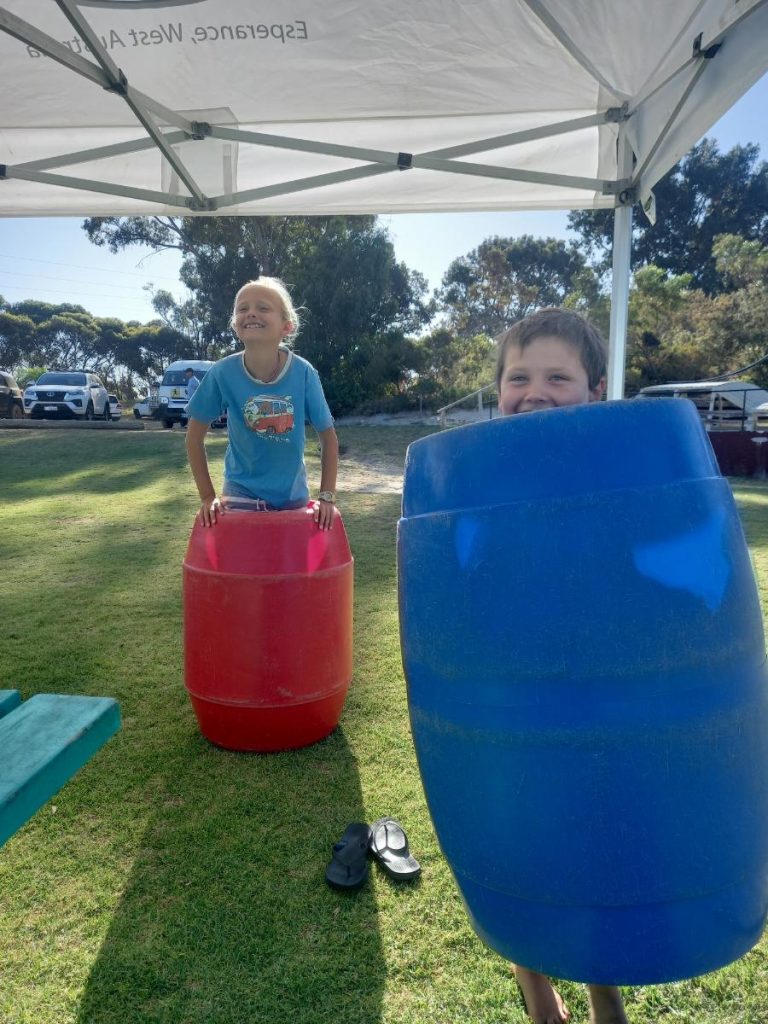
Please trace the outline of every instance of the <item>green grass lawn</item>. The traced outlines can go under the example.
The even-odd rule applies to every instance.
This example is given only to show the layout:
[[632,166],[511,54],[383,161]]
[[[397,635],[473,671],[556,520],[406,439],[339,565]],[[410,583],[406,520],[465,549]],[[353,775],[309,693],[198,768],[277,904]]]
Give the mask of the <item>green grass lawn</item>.
[[[339,728],[329,739],[305,750],[266,756],[234,754],[211,747],[200,735],[182,683],[181,563],[197,503],[179,432],[0,431],[2,590],[0,601],[0,689],[108,695],[120,700],[124,723],[121,732],[0,851],[0,1024],[386,1024],[521,1023],[528,1019],[506,963],[474,937],[427,815],[410,737],[398,639],[394,542],[399,495],[340,493],[339,500],[356,560],[355,675]],[[634,1023],[763,1024],[768,1018],[768,948],[764,943],[737,964],[692,982],[626,990],[629,1017]],[[376,870],[359,894],[338,894],[322,880],[332,844],[350,820],[372,820],[388,812],[402,820],[424,872],[418,884],[398,886]],[[768,612],[768,486],[738,481],[735,488]],[[339,436],[348,454],[400,461],[417,428],[343,428]],[[583,986],[563,984],[575,1021],[588,1019]],[[225,439],[216,436],[208,447],[218,475]],[[310,475],[318,481],[317,448],[310,446]]]

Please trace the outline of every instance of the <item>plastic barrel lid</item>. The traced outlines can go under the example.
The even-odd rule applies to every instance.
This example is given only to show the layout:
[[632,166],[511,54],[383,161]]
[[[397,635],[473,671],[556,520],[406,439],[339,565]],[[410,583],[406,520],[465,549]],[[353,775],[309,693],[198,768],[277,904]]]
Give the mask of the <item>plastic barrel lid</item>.
[[633,489],[721,476],[712,448],[693,403],[678,399],[612,401],[501,418],[447,431],[418,440],[409,446],[405,464],[403,518],[444,511],[553,497],[567,497],[629,488]]

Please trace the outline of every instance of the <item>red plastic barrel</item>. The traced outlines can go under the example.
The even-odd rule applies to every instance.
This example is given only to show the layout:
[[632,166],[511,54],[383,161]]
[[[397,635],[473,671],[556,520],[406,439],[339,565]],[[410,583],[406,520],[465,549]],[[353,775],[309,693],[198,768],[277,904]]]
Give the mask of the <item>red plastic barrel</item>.
[[232,750],[266,752],[299,748],[324,738],[336,727],[352,675],[352,630],[353,562],[341,517],[337,512],[332,531],[321,531],[314,522],[311,508],[279,512],[227,511],[213,528],[194,523],[183,567],[184,600],[185,683],[203,735],[213,743]]

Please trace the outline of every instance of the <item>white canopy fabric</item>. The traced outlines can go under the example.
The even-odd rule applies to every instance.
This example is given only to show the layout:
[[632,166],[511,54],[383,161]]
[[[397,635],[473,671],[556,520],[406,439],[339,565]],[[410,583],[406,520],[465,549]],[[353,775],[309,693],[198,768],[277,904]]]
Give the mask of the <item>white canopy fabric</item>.
[[366,0],[74,0],[4,0],[0,20],[0,215],[309,214],[597,207],[648,199],[653,183],[768,69],[768,3],[764,0],[392,0],[379,4]]

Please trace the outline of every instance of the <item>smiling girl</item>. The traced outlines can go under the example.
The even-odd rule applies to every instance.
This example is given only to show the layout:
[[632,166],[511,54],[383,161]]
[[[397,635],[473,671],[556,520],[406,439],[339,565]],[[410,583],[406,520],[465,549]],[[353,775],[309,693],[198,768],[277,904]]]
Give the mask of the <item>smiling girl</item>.
[[[293,353],[287,343],[298,333],[299,319],[285,285],[277,278],[261,277],[242,286],[235,297],[231,326],[245,349],[219,361],[206,374],[188,406],[187,450],[190,466],[202,503],[198,515],[203,526],[213,526],[228,506],[265,512],[304,507],[309,499],[304,453],[306,420],[318,433],[321,449],[321,485],[313,516],[322,530],[332,528],[338,460],[338,443],[331,416],[317,372],[310,363]],[[229,443],[226,451],[223,488],[220,500],[210,477],[204,442],[209,425],[227,411]]]

